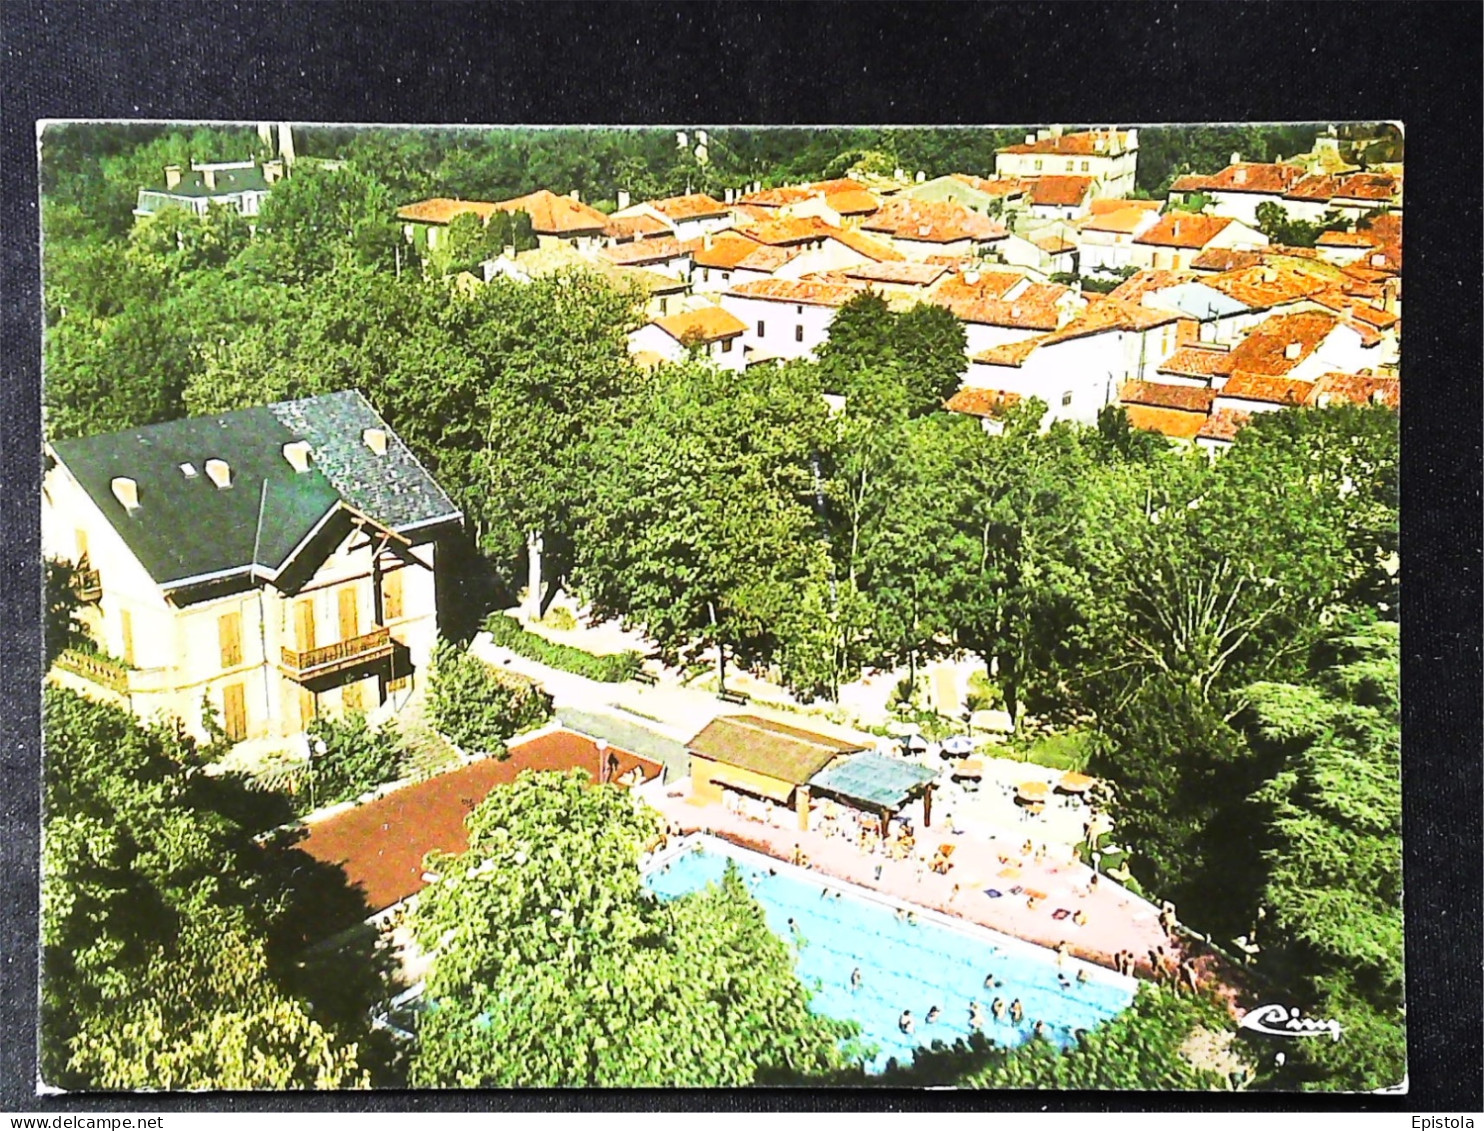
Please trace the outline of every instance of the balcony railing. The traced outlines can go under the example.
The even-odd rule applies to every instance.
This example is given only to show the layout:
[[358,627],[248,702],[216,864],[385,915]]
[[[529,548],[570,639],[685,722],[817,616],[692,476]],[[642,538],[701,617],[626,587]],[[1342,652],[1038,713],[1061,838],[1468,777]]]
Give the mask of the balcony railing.
[[350,639],[301,652],[287,648],[282,649],[281,666],[294,677],[303,678],[326,675],[351,666],[376,661],[391,655],[394,645],[388,628],[383,626],[368,633]]
[[101,600],[101,583],[100,574],[97,569],[82,568],[74,571],[71,580],[71,586],[74,594],[79,601],[85,603],[92,603]]
[[76,649],[66,649],[57,658],[55,662],[58,667],[120,694],[127,694],[129,690],[129,671],[126,665],[112,658]]

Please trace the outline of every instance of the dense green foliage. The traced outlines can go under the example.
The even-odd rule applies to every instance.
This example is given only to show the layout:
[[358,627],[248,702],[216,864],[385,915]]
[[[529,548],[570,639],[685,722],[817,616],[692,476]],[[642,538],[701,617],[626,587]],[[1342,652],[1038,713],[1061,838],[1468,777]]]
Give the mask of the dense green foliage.
[[[1230,1048],[1231,1020],[1225,1009],[1212,999],[1181,994],[1160,986],[1144,984],[1127,1010],[1084,1035],[1074,1046],[1064,1052],[1048,1040],[1034,1039],[1013,1047],[997,1046],[981,1035],[950,1048],[940,1044],[918,1053],[912,1065],[893,1068],[879,1079],[883,1085],[945,1085],[981,1088],[1043,1088],[1092,1091],[1137,1090],[1233,1090],[1246,1086],[1252,1072],[1239,1052]],[[1199,1039],[1216,1037],[1214,1062],[1202,1063],[1200,1053],[1210,1054]]]
[[1336,1020],[1343,1026],[1342,1042],[1305,1042],[1287,1067],[1287,1082],[1350,1090],[1370,1090],[1395,1085],[1405,1077],[1401,824],[1400,643],[1396,623],[1378,622],[1345,634],[1318,651],[1311,674],[1300,683],[1255,685],[1252,689],[1252,744],[1282,757],[1282,768],[1252,797],[1269,837],[1264,855],[1268,873],[1260,897],[1268,915],[1263,968],[1302,999],[1311,1015]]
[[[370,728],[363,713],[353,712],[344,716],[318,718],[308,727],[307,738],[316,748],[309,768],[313,778],[313,804],[324,806],[354,799],[379,786],[398,779],[403,759],[403,752],[393,725],[388,722],[378,729]],[[323,755],[316,751],[320,741],[326,746]]]
[[1333,231],[1349,231],[1353,222],[1334,211],[1327,212],[1319,223],[1291,218],[1283,207],[1275,202],[1268,201],[1259,204],[1256,210],[1257,228],[1275,244],[1293,247],[1313,248],[1322,233]]
[[618,683],[631,679],[640,671],[641,657],[637,652],[629,651],[614,654],[596,655],[572,646],[552,641],[526,629],[516,619],[496,611],[486,619],[484,626],[495,645],[508,648],[518,654],[559,669],[602,682]]
[[448,739],[467,752],[504,756],[506,739],[540,725],[551,717],[551,697],[534,683],[500,671],[450,642],[440,640],[434,654],[427,699],[428,714],[435,727]]
[[411,1076],[413,1084],[453,1086],[734,1086],[815,1076],[843,1068],[842,1026],[811,1014],[788,947],[768,930],[761,910],[734,870],[720,886],[663,904],[646,893],[637,866],[639,853],[659,836],[659,818],[612,787],[595,787],[582,775],[524,774],[513,786],[493,793],[468,817],[469,851],[433,862],[442,879],[423,894],[413,920],[418,939],[426,949],[436,948]]
[[[234,783],[201,775],[204,753],[172,731],[144,728],[124,711],[49,688],[45,700],[46,747],[43,839],[41,1072],[49,1083],[72,1088],[214,1088],[354,1086],[366,1082],[367,997],[354,1000],[365,979],[342,968],[330,972],[350,999],[328,1014],[305,998],[279,950],[293,939],[299,898],[311,890],[307,876],[297,887],[281,858],[263,853],[238,818],[246,812],[264,820],[266,809]],[[363,953],[355,955],[364,975],[374,969]]]

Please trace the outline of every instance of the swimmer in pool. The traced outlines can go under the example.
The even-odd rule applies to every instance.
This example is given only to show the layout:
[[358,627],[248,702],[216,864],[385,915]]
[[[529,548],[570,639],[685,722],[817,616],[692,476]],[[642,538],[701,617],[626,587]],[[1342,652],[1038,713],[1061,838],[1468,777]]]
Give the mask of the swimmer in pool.
[[1078,969],[1076,979],[1079,984],[1085,984],[1090,980],[1086,968]]
[[1006,1009],[1005,1004],[1002,998],[996,997],[993,1001],[991,1007],[992,1014],[996,1021],[1000,1021],[1004,1018]]
[[1048,1034],[1048,1028],[1044,1021],[1038,1020],[1035,1024],[1033,1031],[1036,1038],[1045,1038]]
[[995,984],[993,973],[988,973],[984,980],[984,986],[986,989],[993,988]]
[[850,983],[852,990],[857,990],[861,987],[863,980],[863,976],[859,966],[853,969],[850,978]]
[[968,1016],[968,1023],[971,1029],[977,1031],[982,1029],[984,1020],[981,1008],[977,1001],[972,1001],[969,1003]]
[[930,1007],[926,1017],[926,1022],[930,1024],[936,1023],[940,1016],[941,1012],[938,1006],[934,1005]]
[[1019,999],[1015,999],[1011,1004],[1010,1009],[1010,1015],[1013,1022],[1018,1024],[1023,1020],[1024,1010],[1022,1003]]
[[904,1010],[899,1018],[898,1026],[900,1031],[905,1034],[912,1034],[915,1028],[915,1024],[910,1010]]
[[906,917],[906,922],[910,925],[916,925],[918,921],[916,913],[908,910]]

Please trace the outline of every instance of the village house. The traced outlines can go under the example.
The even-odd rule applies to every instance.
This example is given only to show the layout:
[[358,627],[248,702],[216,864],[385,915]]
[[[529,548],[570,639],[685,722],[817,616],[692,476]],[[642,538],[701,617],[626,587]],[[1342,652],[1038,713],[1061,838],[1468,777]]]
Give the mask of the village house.
[[85,438],[58,440],[49,447],[42,502],[43,553],[79,566],[88,604],[82,618],[94,647],[70,649],[55,663],[52,679],[121,706],[143,718],[170,717],[198,738],[207,736],[206,711],[216,715],[231,741],[296,734],[321,714],[373,709],[425,673],[438,632],[435,548],[440,538],[458,530],[462,515],[397,436],[358,392],[343,392]]
[[1094,196],[1095,180],[1086,176],[1048,175],[1029,180],[1026,210],[1030,217],[1039,220],[1076,220],[1088,213]]
[[502,276],[525,284],[536,278],[564,272],[579,271],[597,274],[613,286],[634,293],[642,303],[647,316],[653,318],[673,313],[689,291],[689,283],[683,278],[640,267],[622,266],[603,256],[580,253],[564,244],[516,253],[506,252],[481,264],[483,281],[487,283]]
[[835,227],[853,227],[881,206],[882,198],[861,181],[848,177],[802,185],[786,186],[741,194],[732,204],[739,223],[763,221],[793,217],[816,217]]
[[721,305],[746,327],[742,338],[749,364],[764,360],[788,360],[813,356],[814,351],[828,339],[828,331],[838,309],[864,289],[843,283],[768,278],[733,286],[721,295]]
[[1321,222],[1327,214],[1334,213],[1349,219],[1358,219],[1379,209],[1401,212],[1403,207],[1402,180],[1400,175],[1376,172],[1360,172],[1342,175],[1313,174],[1298,181],[1284,196],[1282,204],[1290,218],[1312,222]]
[[596,256],[617,266],[641,268],[685,280],[690,277],[692,266],[692,253],[675,236],[661,236],[608,245],[598,250]]
[[713,232],[732,225],[731,207],[703,193],[693,193],[649,202],[647,207],[670,224],[674,238],[681,240],[691,240],[709,232]]
[[1123,407],[1130,426],[1143,431],[1156,432],[1172,440],[1193,441],[1207,424],[1217,394],[1213,389],[1146,381],[1131,381],[1121,386],[1118,392],[1118,401]]
[[680,312],[652,320],[629,335],[629,351],[636,358],[651,364],[661,361],[678,362],[692,356],[704,357],[722,368],[740,372],[745,366],[744,351],[739,344],[746,327],[740,320],[720,307],[706,307],[700,309]]
[[232,162],[191,162],[187,169],[174,165],[164,166],[162,183],[140,189],[133,215],[141,218],[153,215],[169,207],[178,207],[198,216],[205,216],[211,207],[226,207],[250,217],[258,215],[273,185],[285,176],[286,165],[282,159],[262,161],[249,160]]
[[982,178],[966,174],[951,174],[915,184],[900,191],[899,198],[934,203],[945,203],[961,206],[991,218],[997,218],[1025,208],[1029,183],[1016,177]]
[[609,217],[579,201],[576,190],[567,196],[559,196],[545,188],[527,195],[498,202],[471,201],[454,198],[433,198],[404,206],[398,210],[397,217],[404,222],[404,237],[421,248],[434,249],[443,241],[447,227],[460,215],[475,214],[486,224],[495,212],[525,212],[530,218],[533,232],[542,248],[565,244],[582,251],[594,251],[605,242]]
[[1233,344],[1268,317],[1316,309],[1315,297],[1335,287],[1337,272],[1321,263],[1310,265],[1301,260],[1279,257],[1263,258],[1257,265],[1214,274],[1197,274],[1171,286],[1148,288],[1140,299],[1144,305],[1175,311],[1200,323],[1199,341]]
[[1229,352],[1218,376],[1225,379],[1219,387],[1224,389],[1226,382],[1240,376],[1278,377],[1311,382],[1323,373],[1332,371],[1354,373],[1376,369],[1382,362],[1380,335],[1359,323],[1348,323],[1326,312],[1312,311],[1268,318],[1257,326]]
[[731,230],[705,235],[684,245],[692,260],[690,281],[693,294],[719,293],[741,283],[767,278],[793,254],[787,249],[780,249],[785,253]]
[[604,230],[604,235],[610,246],[640,240],[675,235],[674,226],[660,214],[648,210],[613,213],[608,217]]
[[1090,215],[1078,222],[1075,228],[1075,244],[1082,274],[1113,273],[1132,266],[1132,242],[1159,221],[1160,202],[1105,199],[1091,201]]
[[1160,270],[1179,270],[1187,268],[1196,257],[1211,248],[1228,248],[1251,249],[1268,245],[1268,238],[1255,229],[1230,218],[1176,211],[1163,216],[1154,224],[1133,239],[1130,248],[1130,266]]
[[1232,153],[1229,166],[1216,173],[1209,175],[1191,174],[1177,178],[1170,187],[1171,201],[1188,202],[1198,195],[1209,202],[1206,210],[1213,214],[1232,218],[1254,228],[1257,223],[1257,208],[1264,203],[1282,204],[1286,193],[1305,176],[1302,170],[1290,164],[1242,162],[1239,153]]
[[1002,435],[1009,412],[1022,403],[1023,399],[1019,394],[1002,390],[963,386],[945,402],[944,407],[948,411],[978,418],[986,433],[990,435]]
[[1136,130],[1097,129],[1067,133],[1058,125],[1027,135],[1024,143],[997,149],[995,171],[997,177],[1033,178],[1053,174],[1091,176],[1096,183],[1094,195],[1098,197],[1125,197],[1134,191],[1137,165],[1138,139]]
[[966,353],[971,357],[998,346],[1021,342],[1056,330],[1070,322],[1086,305],[1086,299],[1073,289],[1059,284],[1037,282],[1016,272],[969,269],[941,280],[930,292],[928,300],[948,308],[965,325]]
[[1152,377],[1159,363],[1176,350],[1179,315],[1105,298],[1054,331],[972,354],[963,385],[1038,398],[1048,406],[1043,424],[1061,420],[1095,424],[1099,411],[1116,400],[1119,387],[1129,380]]
[[907,258],[922,261],[929,256],[950,255],[958,256],[978,254],[1008,236],[1008,229],[1002,224],[962,205],[897,198],[888,202],[861,224],[862,232],[888,237],[893,248]]

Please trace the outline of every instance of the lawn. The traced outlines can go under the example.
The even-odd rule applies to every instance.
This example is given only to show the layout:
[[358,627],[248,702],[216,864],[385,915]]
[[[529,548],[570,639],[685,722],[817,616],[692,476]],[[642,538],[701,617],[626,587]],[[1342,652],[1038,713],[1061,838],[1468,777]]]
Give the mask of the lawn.
[[1090,732],[1079,730],[1069,731],[1038,736],[1025,745],[1018,740],[1011,745],[1014,755],[1025,761],[1053,769],[1080,772],[1084,771],[1091,754],[1092,738]]

